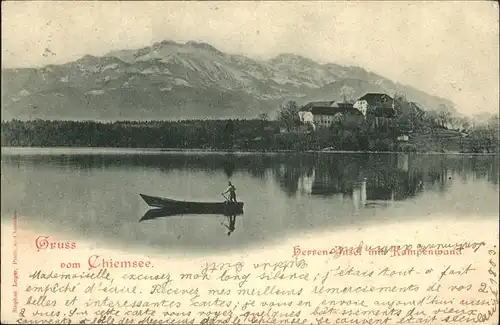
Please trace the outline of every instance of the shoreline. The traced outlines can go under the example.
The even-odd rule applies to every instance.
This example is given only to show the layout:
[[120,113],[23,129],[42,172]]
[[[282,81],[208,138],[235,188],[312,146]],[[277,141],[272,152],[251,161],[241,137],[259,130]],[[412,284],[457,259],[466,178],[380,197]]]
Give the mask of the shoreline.
[[33,154],[67,154],[71,151],[69,154],[124,154],[129,153],[133,154],[142,153],[151,154],[174,153],[190,153],[213,154],[233,154],[237,155],[248,154],[273,155],[282,154],[405,154],[428,155],[448,155],[471,156],[498,156],[500,153],[471,153],[449,152],[416,152],[394,151],[359,151],[337,150],[306,150],[302,151],[286,150],[224,150],[216,149],[218,150],[199,148],[139,148],[117,147],[38,147],[16,146],[2,146],[1,151],[2,155],[26,154],[26,152]]

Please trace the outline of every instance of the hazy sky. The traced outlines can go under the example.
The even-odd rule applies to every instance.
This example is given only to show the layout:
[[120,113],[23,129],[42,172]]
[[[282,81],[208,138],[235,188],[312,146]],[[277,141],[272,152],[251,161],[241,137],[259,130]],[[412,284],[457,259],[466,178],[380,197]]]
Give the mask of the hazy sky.
[[[112,50],[143,47],[165,39],[180,41],[204,41],[225,52],[243,54],[256,58],[269,58],[281,53],[296,53],[321,62],[330,62],[360,66],[394,80],[452,100],[460,111],[469,114],[498,111],[499,95],[499,56],[498,5],[494,2],[465,1],[457,2],[404,2],[400,1],[380,2],[249,2],[45,2],[2,2],[2,67],[30,67],[76,60],[86,54],[102,55]],[[46,48],[55,54],[46,55]]]

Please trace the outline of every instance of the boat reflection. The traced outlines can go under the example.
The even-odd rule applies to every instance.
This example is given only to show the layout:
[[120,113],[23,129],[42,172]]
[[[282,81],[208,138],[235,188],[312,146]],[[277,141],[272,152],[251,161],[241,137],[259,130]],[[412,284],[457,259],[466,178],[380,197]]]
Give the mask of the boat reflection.
[[148,210],[141,218],[138,222],[149,220],[160,218],[180,216],[184,217],[195,216],[205,216],[210,217],[225,216],[229,218],[229,226],[225,226],[230,230],[230,232],[234,231],[235,225],[235,219],[237,215],[241,215],[244,213],[241,211],[231,211],[231,213],[214,214],[209,212],[202,211],[194,213],[193,212],[189,213],[183,213],[170,209],[154,208]]

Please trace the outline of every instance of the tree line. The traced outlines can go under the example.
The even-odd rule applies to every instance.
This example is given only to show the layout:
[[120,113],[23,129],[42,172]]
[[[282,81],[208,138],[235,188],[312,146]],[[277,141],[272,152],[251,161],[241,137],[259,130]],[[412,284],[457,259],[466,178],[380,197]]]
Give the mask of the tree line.
[[266,151],[283,150],[302,151],[329,148],[341,150],[359,150],[390,151],[396,149],[391,133],[394,129],[378,127],[368,128],[356,121],[344,120],[335,127],[309,132],[306,126],[288,133],[279,121],[255,119],[251,120],[230,120],[159,121],[145,122],[123,122],[103,123],[91,121],[71,121],[43,120],[25,121],[15,120],[2,122],[2,146],[59,147],[110,147],[143,148],[195,149],[218,150],[249,150]]
[[15,120],[2,122],[2,146],[69,147],[115,147],[138,148],[172,148],[193,149],[197,148],[208,149],[231,149],[239,145],[245,146],[259,136],[268,138],[279,132],[279,126],[277,122],[257,119],[251,120],[197,120],[175,121],[121,121],[106,123],[91,121],[75,121],[39,120],[25,121]]
[[[150,148],[267,151],[288,150],[293,151],[322,150],[326,148],[333,150],[359,151],[438,151],[457,150],[463,152],[498,152],[498,116],[487,124],[462,123],[462,129],[450,133],[446,125],[450,123],[448,117],[426,113],[422,116],[403,110],[395,119],[386,119],[374,117],[341,116],[327,128],[318,128],[314,130],[309,126],[301,123],[298,114],[299,106],[294,102],[286,102],[280,109],[276,119],[271,120],[265,113],[254,119],[201,120],[167,121],[119,121],[115,122],[38,120],[26,121],[14,120],[2,122],[1,137],[1,146],[62,147],[105,147]],[[400,141],[397,137],[408,134],[416,138],[429,135],[421,141]],[[457,148],[448,149],[449,143],[455,143]],[[401,100],[401,107],[408,104]]]

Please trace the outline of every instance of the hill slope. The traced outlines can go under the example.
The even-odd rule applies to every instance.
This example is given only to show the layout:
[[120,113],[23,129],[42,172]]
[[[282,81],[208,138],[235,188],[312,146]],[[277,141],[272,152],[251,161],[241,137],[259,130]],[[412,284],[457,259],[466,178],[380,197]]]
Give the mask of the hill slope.
[[189,118],[254,117],[263,112],[273,115],[283,101],[292,99],[302,103],[313,100],[340,100],[344,95],[351,100],[368,92],[404,92],[411,99],[432,110],[442,104],[452,107],[452,102],[425,93],[414,88],[395,83],[378,75],[356,67],[349,67],[333,64],[320,64],[312,60],[292,54],[282,54],[270,60],[259,61],[240,55],[226,54],[205,43],[188,42],[184,44],[168,41],[164,41],[142,49],[116,51],[102,57],[86,56],[74,62],[40,68],[2,69],[2,115],[4,120],[13,118],[24,119],[42,118],[47,119],[166,119]]

